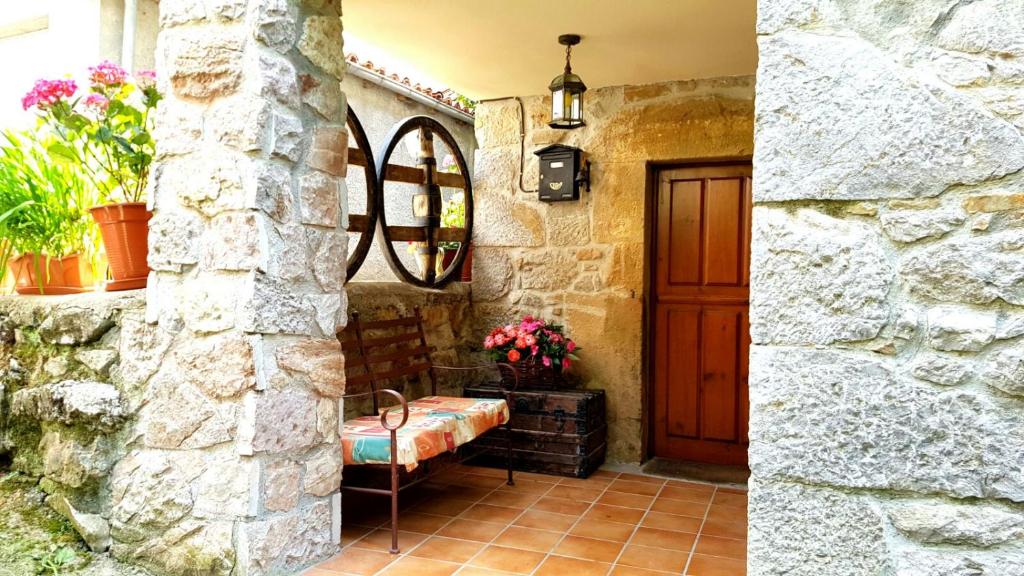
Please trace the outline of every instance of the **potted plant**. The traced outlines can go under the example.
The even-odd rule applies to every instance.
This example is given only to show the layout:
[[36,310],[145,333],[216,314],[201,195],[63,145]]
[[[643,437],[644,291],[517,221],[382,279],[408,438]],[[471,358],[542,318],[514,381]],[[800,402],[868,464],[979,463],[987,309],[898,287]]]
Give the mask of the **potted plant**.
[[[575,354],[579,348],[574,341],[565,336],[562,325],[551,324],[542,319],[527,315],[520,322],[496,327],[483,339],[483,349],[493,361],[513,364],[519,373],[519,385],[546,388],[556,388],[566,385],[563,371],[569,369],[573,361],[579,360]],[[503,373],[503,378],[509,377]]]
[[0,145],[0,266],[0,282],[10,273],[13,277],[16,291],[22,294],[68,294],[91,290],[99,251],[99,239],[86,211],[95,201],[94,189],[74,170],[63,163],[53,162],[46,150],[46,143],[38,141],[32,133],[18,134],[6,132]]
[[109,61],[89,69],[89,90],[85,95],[75,98],[76,86],[54,92],[53,85],[61,81],[41,80],[23,100],[23,107],[38,109],[43,124],[53,132],[55,139],[48,148],[52,155],[63,159],[82,170],[99,192],[101,204],[89,210],[100,228],[113,280],[106,285],[106,290],[122,290],[145,287],[148,274],[148,222],[152,214],[147,209],[144,199],[152,161],[155,154],[155,143],[151,133],[152,121],[150,113],[161,99],[152,72],[139,72],[133,80],[124,69]]

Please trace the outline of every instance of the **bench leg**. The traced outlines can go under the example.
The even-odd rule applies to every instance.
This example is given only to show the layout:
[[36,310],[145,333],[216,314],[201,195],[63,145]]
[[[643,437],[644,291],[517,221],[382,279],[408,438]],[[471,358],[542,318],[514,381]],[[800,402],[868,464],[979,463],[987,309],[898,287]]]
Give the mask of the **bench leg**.
[[399,477],[397,459],[397,434],[395,430],[391,430],[391,460],[390,464],[391,486],[391,527],[392,543],[389,552],[394,555],[399,553],[398,542],[398,524],[399,502]]
[[509,417],[509,421],[506,425],[507,447],[507,485],[512,486],[514,485],[513,474],[513,443],[511,421]]

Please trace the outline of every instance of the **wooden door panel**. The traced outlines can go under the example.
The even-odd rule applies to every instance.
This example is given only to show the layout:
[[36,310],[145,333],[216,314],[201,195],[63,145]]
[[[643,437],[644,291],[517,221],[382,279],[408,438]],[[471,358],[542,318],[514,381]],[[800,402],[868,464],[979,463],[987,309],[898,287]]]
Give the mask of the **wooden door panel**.
[[654,259],[653,306],[654,318],[652,436],[655,455],[726,464],[746,464],[748,406],[749,302],[750,215],[751,211],[750,168],[748,164],[667,170],[659,174]]

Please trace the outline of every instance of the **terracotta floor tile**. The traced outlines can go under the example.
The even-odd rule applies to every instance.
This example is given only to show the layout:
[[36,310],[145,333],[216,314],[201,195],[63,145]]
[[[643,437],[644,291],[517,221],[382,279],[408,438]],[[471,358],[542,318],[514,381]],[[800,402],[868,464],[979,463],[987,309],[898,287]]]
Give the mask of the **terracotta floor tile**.
[[661,485],[666,483],[666,479],[639,474],[625,473],[621,473],[618,478],[619,480],[623,480],[652,483]]
[[316,567],[328,571],[342,571],[347,574],[353,574],[361,576],[367,576],[375,573],[394,561],[397,557],[386,552],[382,552],[350,547]]
[[409,510],[413,512],[448,516],[457,516],[473,505],[472,501],[447,498],[446,499],[432,500],[426,501],[419,504]]
[[462,519],[456,519],[436,533],[438,535],[453,538],[483,542],[489,542],[506,528],[506,524],[493,523]]
[[687,576],[746,576],[746,561],[694,554],[686,572]]
[[695,517],[703,517],[707,511],[708,507],[707,503],[692,502],[659,497],[652,506],[650,510],[672,514]]
[[541,494],[548,492],[554,485],[549,482],[542,482],[534,480],[524,479],[517,479],[513,486],[504,485],[499,487],[499,490]]
[[457,573],[457,576],[507,576],[511,573],[472,566],[465,566]]
[[[352,545],[353,547],[387,552],[390,548],[391,544],[391,531],[379,529],[359,540]],[[427,535],[408,531],[399,530],[399,548],[403,552],[415,546],[427,538]]]
[[544,482],[555,484],[559,482],[562,477],[553,475],[525,472],[514,472],[514,480],[517,482],[522,479]]
[[537,567],[544,558],[545,554],[537,552],[490,545],[470,561],[470,565],[519,574],[529,574]]
[[[425,534],[432,534],[453,519],[448,516],[444,516],[411,512],[405,512],[399,514],[398,525],[400,531],[407,531]],[[390,527],[390,523],[388,523],[387,529]]]
[[633,525],[597,520],[592,520],[588,521],[580,521],[570,532],[570,534],[584,537],[621,542],[627,541],[634,530]]
[[372,511],[361,510],[353,511],[346,511],[343,506],[342,515],[344,519],[343,523],[352,526],[361,526],[375,528],[380,526],[385,523],[390,521],[390,509],[381,502],[381,505],[384,509],[379,508]]
[[555,548],[551,553],[559,555],[601,562],[613,562],[617,557],[623,546],[621,543],[567,535]]
[[481,503],[498,506],[503,506],[512,508],[525,509],[540,499],[540,494],[523,493],[519,493],[508,491],[495,491],[481,501]]
[[532,509],[555,513],[579,516],[589,508],[590,504],[585,502],[577,502],[569,500],[547,497],[543,497],[531,506]]
[[589,478],[608,478],[613,479],[618,477],[621,473],[610,470],[599,469],[591,474]]
[[707,518],[710,520],[728,522],[741,522],[746,523],[747,517],[747,511],[746,507],[717,505],[713,504],[708,508]]
[[463,563],[467,561],[484,547],[484,543],[433,536],[409,552],[410,556],[420,557],[459,563]]
[[609,490],[619,492],[646,495],[656,495],[661,488],[661,484],[620,480],[616,480],[609,486]]
[[365,526],[351,525],[346,525],[342,526],[341,535],[342,546],[347,546],[357,539],[360,538],[373,531],[375,529]]
[[516,526],[510,526],[491,543],[501,546],[548,553],[562,538],[564,534],[560,532],[554,532]]
[[595,504],[584,516],[584,521],[591,519],[610,521],[633,525],[639,522],[644,515],[645,511],[637,509],[605,505],[599,504]]
[[739,518],[731,520],[712,518],[710,516],[705,521],[700,533],[707,535],[738,539],[746,539],[747,535],[747,523],[745,514]]
[[603,478],[592,477],[588,478],[563,478],[557,483],[563,485],[580,488],[602,489],[608,486],[613,481],[609,478]]
[[577,501],[588,502],[592,502],[598,498],[602,493],[605,488],[581,488],[564,485],[555,485],[547,494],[547,496],[567,499]]
[[538,529],[565,532],[578,520],[579,517],[541,511],[531,508],[522,513],[513,523],[514,525]]
[[476,504],[461,514],[459,518],[502,523],[507,523],[511,522],[523,512],[520,509],[489,505],[490,504]]
[[449,487],[448,493],[458,493],[460,500],[478,501],[490,494],[495,489],[458,485],[453,485]]
[[663,570],[677,573],[683,570],[689,557],[689,550],[671,550],[659,548],[653,548],[630,544],[625,549],[616,563],[651,570]]
[[721,486],[717,488],[717,492],[725,493],[730,494],[744,495],[744,496],[748,494],[748,490],[744,488],[736,488]]
[[745,493],[739,494],[725,492],[721,491],[716,492],[712,501],[714,505],[732,506],[747,507],[747,496]]
[[649,512],[641,523],[642,526],[666,530],[671,530],[696,534],[700,530],[702,519],[693,517],[682,516],[667,514],[660,512]]
[[327,570],[316,567],[312,567],[302,572],[302,576],[338,576],[343,573],[332,570]]
[[610,568],[609,564],[573,558],[569,558],[556,556],[549,556],[534,573],[537,576],[605,576]]
[[504,479],[486,476],[482,476],[474,474],[467,474],[458,481],[458,485],[493,489],[505,484]]
[[685,488],[696,491],[701,491],[710,494],[714,492],[718,489],[715,485],[711,484],[702,483],[677,480],[669,480],[667,483],[668,486],[673,487]]
[[629,543],[644,546],[662,548],[676,550],[690,550],[696,537],[696,534],[667,530],[663,530],[640,526]]
[[602,504],[647,510],[654,500],[654,496],[607,491],[596,502]]
[[469,473],[475,474],[483,476],[488,476],[498,478],[505,479],[507,475],[507,469],[503,468],[495,468],[480,466],[468,466],[465,471]]
[[718,537],[705,534],[701,534],[698,538],[695,553],[713,556],[727,557],[742,560],[746,559],[747,542],[744,540]]
[[709,503],[714,492],[709,491],[697,490],[683,487],[665,486],[658,497],[703,503]]
[[610,576],[662,576],[673,573],[667,572],[655,571],[629,566],[619,565],[615,565],[609,575]]
[[404,557],[393,563],[380,573],[380,576],[449,576],[461,567],[459,564],[416,557]]

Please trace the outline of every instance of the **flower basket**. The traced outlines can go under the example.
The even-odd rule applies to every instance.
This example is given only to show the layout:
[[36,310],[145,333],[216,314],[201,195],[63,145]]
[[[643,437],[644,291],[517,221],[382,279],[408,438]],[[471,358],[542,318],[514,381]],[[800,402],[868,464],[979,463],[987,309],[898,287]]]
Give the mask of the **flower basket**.
[[[518,385],[523,388],[538,389],[558,389],[568,387],[568,382],[560,368],[545,366],[541,363],[521,360],[512,364],[518,372]],[[515,380],[512,374],[507,370],[501,370],[502,383],[508,386],[515,384]]]
[[[517,369],[519,386],[530,388],[554,389],[566,387],[567,383],[564,373],[578,359],[574,352],[579,350],[575,342],[566,336],[562,326],[549,323],[542,319],[527,315],[521,321],[494,328],[483,340],[483,347],[488,356],[498,363],[511,364]],[[515,377],[507,370],[501,370],[503,383],[515,384]]]

